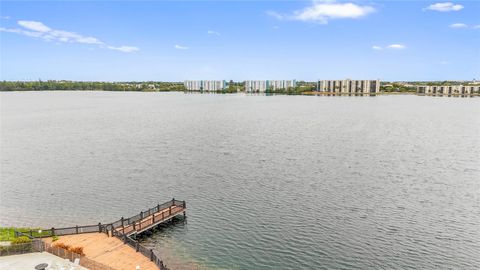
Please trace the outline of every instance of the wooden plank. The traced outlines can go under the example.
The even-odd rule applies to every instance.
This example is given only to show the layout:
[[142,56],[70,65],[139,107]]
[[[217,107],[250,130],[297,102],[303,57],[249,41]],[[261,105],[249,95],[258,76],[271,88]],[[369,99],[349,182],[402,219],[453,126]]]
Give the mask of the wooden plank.
[[[185,212],[186,208],[179,206],[173,206],[170,208],[165,208],[144,218],[141,220],[134,223],[135,225],[131,224],[126,226],[121,226],[114,228],[115,230],[124,233],[122,234],[130,235],[134,233],[140,233],[148,229],[158,225],[162,223],[171,219],[172,218]],[[157,218],[161,218],[157,220]]]

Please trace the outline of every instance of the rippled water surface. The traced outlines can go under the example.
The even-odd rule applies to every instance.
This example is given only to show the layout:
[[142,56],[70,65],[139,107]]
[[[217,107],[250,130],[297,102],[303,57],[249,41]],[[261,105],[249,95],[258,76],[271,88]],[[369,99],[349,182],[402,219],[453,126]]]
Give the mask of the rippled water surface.
[[169,265],[179,268],[273,269],[328,269],[373,268],[480,269],[480,99],[403,96],[350,97],[263,96],[162,93],[61,92],[1,93],[1,138],[0,225],[48,227],[112,221],[173,197],[188,200],[188,224],[180,223],[157,232],[145,243],[160,250]]

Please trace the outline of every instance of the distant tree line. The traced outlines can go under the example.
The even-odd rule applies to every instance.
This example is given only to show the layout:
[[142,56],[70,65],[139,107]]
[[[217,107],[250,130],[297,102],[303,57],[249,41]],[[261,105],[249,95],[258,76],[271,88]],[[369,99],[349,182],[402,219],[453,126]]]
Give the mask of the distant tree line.
[[470,84],[469,82],[451,81],[428,81],[430,82],[423,83],[423,85],[434,86],[448,86],[455,85]]
[[295,87],[282,88],[272,89],[266,89],[266,93],[278,94],[295,95],[300,95],[307,92],[311,92],[316,91],[316,83],[310,82],[299,81]]
[[316,83],[314,82],[297,81],[296,85],[295,87],[279,88],[274,89],[270,88],[265,89],[265,93],[277,94],[296,95],[300,95],[306,92],[309,92],[316,91]]
[[[94,82],[78,81],[52,80],[44,81],[41,80],[37,81],[0,81],[0,91],[30,91],[75,90],[89,90],[112,91],[187,91],[183,82],[158,82],[154,81],[140,82],[131,81],[129,82]],[[380,90],[384,92],[416,92],[416,85],[458,85],[460,84],[469,85],[469,82],[445,81],[427,82],[382,82]],[[265,93],[279,94],[296,95],[316,91],[316,82],[312,82],[298,81],[296,87],[292,87],[279,89],[267,89]],[[230,81],[226,89],[224,89],[216,92],[221,93],[230,93],[243,92],[245,87],[243,82],[238,82]]]
[[412,86],[408,85],[408,86],[403,84],[397,83],[393,83],[389,84],[382,84],[380,87],[380,91],[385,92],[416,92],[416,86]]
[[113,91],[184,91],[186,90],[182,82],[105,82],[95,82],[73,81],[56,81],[54,80],[44,81],[38,80],[40,81],[0,81],[0,91],[35,91],[58,90],[90,90]]

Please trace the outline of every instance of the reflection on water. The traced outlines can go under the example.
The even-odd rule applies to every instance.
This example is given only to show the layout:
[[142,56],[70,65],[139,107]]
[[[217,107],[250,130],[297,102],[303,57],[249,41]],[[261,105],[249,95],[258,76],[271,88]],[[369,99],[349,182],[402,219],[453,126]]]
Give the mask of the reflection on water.
[[1,130],[0,225],[55,227],[106,222],[137,214],[137,210],[175,198],[187,201],[187,223],[164,228],[144,242],[164,254],[166,263],[180,268],[267,269],[374,269],[439,268],[474,269],[480,265],[480,197],[480,99],[415,96],[338,97],[312,96],[189,95],[180,93],[42,92],[1,93]]

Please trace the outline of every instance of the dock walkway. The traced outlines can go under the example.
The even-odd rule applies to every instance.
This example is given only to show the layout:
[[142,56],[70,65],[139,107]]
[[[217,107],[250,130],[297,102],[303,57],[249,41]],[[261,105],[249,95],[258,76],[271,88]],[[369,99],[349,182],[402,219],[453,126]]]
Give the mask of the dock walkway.
[[[149,249],[141,245],[133,236],[154,228],[173,219],[177,216],[182,215],[186,218],[186,202],[173,199],[172,200],[149,209],[129,218],[122,218],[114,222],[106,224],[79,226],[64,228],[54,228],[28,232],[30,233],[15,232],[17,236],[23,235],[39,241],[34,250],[51,252],[58,249],[53,242],[53,236],[61,236],[61,242],[67,245],[74,246],[83,247],[87,262],[97,262],[101,265],[106,265],[111,269],[134,269],[138,265],[145,265],[140,269],[158,269],[163,270],[168,269],[164,264],[160,257],[153,249]],[[60,254],[70,254],[67,258],[73,260],[74,255],[65,250]],[[93,268],[89,265],[89,269],[97,269],[102,270],[106,268]],[[80,259],[80,265],[82,265],[82,257],[78,255]],[[37,238],[47,238],[43,240]],[[157,268],[150,268],[154,266]]]
[[127,236],[134,234],[139,234],[171,219],[181,214],[185,215],[186,207],[184,202],[180,205],[176,205],[174,200],[171,205],[167,208],[163,208],[159,207],[154,211],[143,213],[141,213],[140,218],[132,220],[131,219],[126,219],[120,220],[121,225],[117,223],[112,224],[110,228]]

